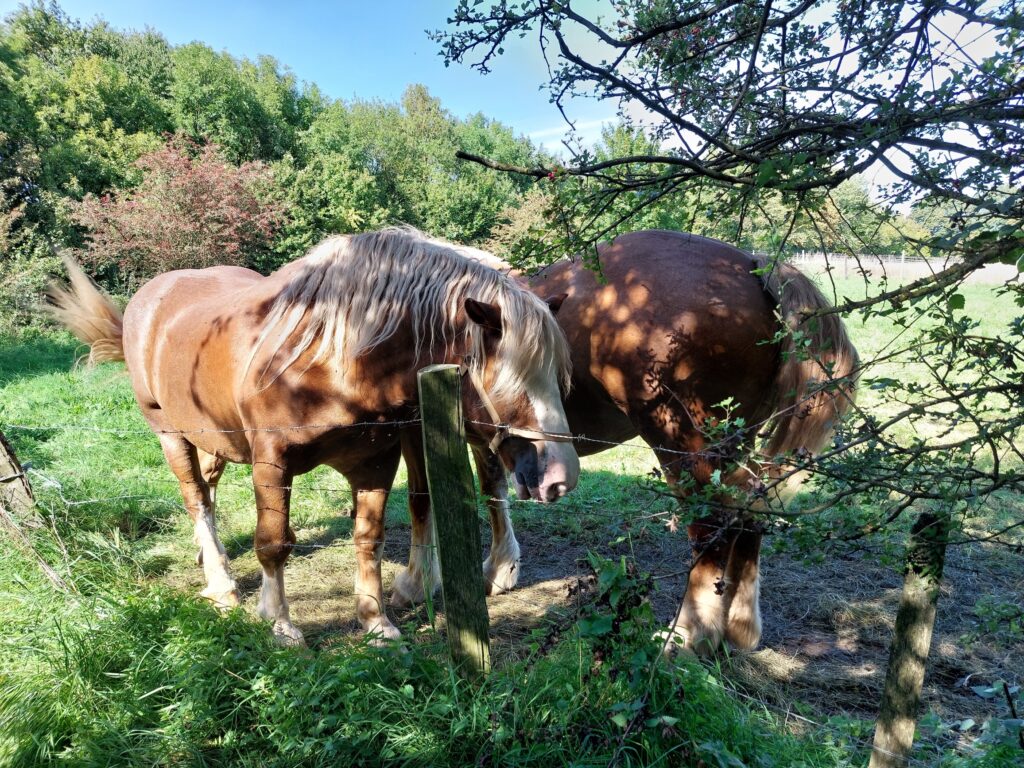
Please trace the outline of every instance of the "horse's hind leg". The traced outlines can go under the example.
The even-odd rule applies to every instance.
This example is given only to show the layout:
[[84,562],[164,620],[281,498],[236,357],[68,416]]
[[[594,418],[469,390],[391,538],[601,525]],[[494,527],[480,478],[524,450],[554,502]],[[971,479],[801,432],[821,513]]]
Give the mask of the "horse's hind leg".
[[759,556],[762,534],[744,527],[736,534],[726,569],[726,582],[728,610],[725,637],[733,647],[743,650],[753,650],[760,641],[762,627],[759,603],[760,591]]
[[423,601],[428,593],[433,595],[440,583],[440,568],[434,544],[430,502],[422,446],[422,432],[416,428],[408,428],[402,432],[402,454],[406,463],[408,479],[409,509],[412,527],[408,567],[399,573],[394,581],[391,602],[396,608],[405,608]]
[[514,588],[518,582],[520,567],[520,548],[515,536],[509,512],[507,476],[499,458],[486,448],[473,447],[473,453],[483,493],[486,497],[491,524],[492,540],[489,554],[483,564],[483,573],[488,595],[497,595]]
[[[224,550],[220,542],[216,526],[216,500],[217,486],[225,468],[226,461],[215,455],[196,448],[200,475],[207,485],[210,501],[210,513],[212,524],[212,533],[219,552],[223,554]],[[198,547],[196,558],[197,565],[203,566],[204,553],[202,545],[197,534],[194,541]]]
[[[197,449],[180,435],[165,434],[160,436],[161,445],[168,464],[178,480],[185,505],[194,525],[194,538],[200,548],[197,560],[203,567],[208,586],[199,594],[219,607],[234,607],[240,603],[237,587],[230,575],[227,555],[217,537],[212,498],[209,485]],[[207,470],[213,464],[207,460]]]
[[257,504],[257,524],[254,539],[255,553],[264,573],[257,612],[261,617],[273,622],[272,633],[281,644],[304,644],[304,637],[300,630],[292,624],[284,587],[284,566],[296,540],[294,533],[289,525],[291,475],[280,458],[267,456],[264,460],[254,460],[252,478]]

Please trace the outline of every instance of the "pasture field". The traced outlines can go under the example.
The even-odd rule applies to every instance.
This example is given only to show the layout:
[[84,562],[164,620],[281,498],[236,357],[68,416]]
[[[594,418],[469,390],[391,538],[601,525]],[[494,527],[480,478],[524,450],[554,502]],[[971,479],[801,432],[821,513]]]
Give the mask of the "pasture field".
[[[157,442],[141,418],[120,364],[74,368],[79,348],[65,335],[36,334],[0,340],[0,427],[28,463],[40,514],[19,522],[43,557],[72,585],[66,594],[46,581],[29,553],[8,548],[0,566],[0,764],[31,765],[52,761],[76,765],[317,765],[352,759],[406,764],[711,765],[839,766],[865,763],[901,580],[898,569],[868,548],[831,555],[789,552],[783,541],[767,541],[762,591],[765,631],[760,650],[701,664],[683,658],[652,664],[651,628],[672,618],[685,581],[686,540],[663,525],[674,503],[657,492],[654,455],[637,441],[585,460],[581,486],[554,508],[515,501],[512,513],[524,554],[519,589],[489,600],[495,671],[481,687],[459,683],[444,665],[443,619],[426,608],[394,614],[410,648],[369,649],[355,635],[349,490],[341,476],[323,468],[296,480],[292,523],[299,540],[286,574],[293,618],[305,633],[311,650],[276,649],[253,613],[260,571],[250,545],[255,518],[248,467],[229,466],[218,492],[218,524],[244,598],[244,609],[223,616],[195,597],[202,584],[187,517]],[[982,748],[985,720],[1002,715],[1002,701],[986,692],[1002,680],[1020,686],[1024,664],[1024,572],[1020,554],[980,543],[956,548],[949,554],[915,765],[1012,765],[1021,755],[1006,747]],[[606,573],[628,559],[653,576],[652,616],[639,609],[613,651],[586,621],[575,624],[580,595],[568,589],[588,574],[587,552],[610,558]],[[410,535],[403,475],[388,505],[385,588],[406,559]],[[964,286],[965,311],[995,332],[1021,311],[987,285]],[[883,317],[847,322],[864,359],[889,347],[895,330]],[[1024,499],[1004,494],[990,501],[977,526],[1022,518]],[[857,402],[865,409],[879,408],[878,393],[864,387]],[[857,280],[838,281],[840,297],[857,298]],[[867,375],[917,375],[891,364]],[[620,570],[617,578],[632,590],[642,581]]]

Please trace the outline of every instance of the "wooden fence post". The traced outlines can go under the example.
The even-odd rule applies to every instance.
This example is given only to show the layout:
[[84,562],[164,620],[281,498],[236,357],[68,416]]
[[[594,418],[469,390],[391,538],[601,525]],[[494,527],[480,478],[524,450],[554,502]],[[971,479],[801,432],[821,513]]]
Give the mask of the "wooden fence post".
[[68,592],[68,586],[64,581],[34,547],[31,541],[21,527],[29,518],[35,504],[34,497],[24,469],[18,460],[12,447],[4,435],[0,431],[0,529],[6,530],[17,547],[37,562],[44,575],[58,588]]
[[869,768],[901,768],[907,764],[913,742],[927,661],[929,654],[947,544],[952,523],[948,511],[930,512],[921,513],[912,528],[908,544],[905,579],[893,635]]
[[418,372],[419,397],[426,467],[436,545],[439,557],[449,646],[453,661],[463,672],[475,677],[489,671],[490,663],[488,632],[489,625],[482,568],[482,552],[472,472],[468,460],[464,431],[459,367],[455,365],[431,365]]
[[25,513],[33,507],[34,499],[25,472],[15,456],[13,448],[0,431],[0,508],[18,514]]

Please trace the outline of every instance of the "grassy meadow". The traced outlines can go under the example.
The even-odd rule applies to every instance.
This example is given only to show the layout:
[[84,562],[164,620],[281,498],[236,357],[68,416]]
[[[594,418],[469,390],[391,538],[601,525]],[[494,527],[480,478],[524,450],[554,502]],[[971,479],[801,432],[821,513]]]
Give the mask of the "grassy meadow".
[[[824,561],[770,553],[764,563],[765,638],[762,650],[702,665],[688,659],[658,660],[653,631],[672,616],[685,581],[686,538],[663,525],[673,503],[656,492],[653,454],[637,442],[585,459],[581,486],[555,508],[516,502],[512,513],[523,548],[522,588],[490,600],[495,670],[480,686],[459,682],[447,667],[441,627],[425,609],[395,614],[407,644],[385,649],[366,647],[355,632],[349,490],[343,478],[324,467],[298,479],[291,519],[299,541],[286,575],[293,619],[306,635],[310,650],[277,649],[253,613],[260,572],[250,545],[255,518],[248,467],[229,466],[218,492],[218,525],[244,596],[243,608],[223,615],[195,597],[201,585],[189,522],[156,440],[140,416],[121,365],[74,366],[81,349],[66,335],[38,333],[0,339],[0,427],[25,463],[39,504],[35,515],[15,520],[33,541],[34,553],[8,546],[0,572],[0,765],[319,765],[348,760],[406,765],[596,765],[835,766],[864,764],[899,584],[899,573],[858,553]],[[1024,633],[1018,608],[1024,601],[1019,555],[979,545],[951,554],[915,760],[934,765],[1012,765],[1013,751],[985,744],[985,720],[1000,715],[1000,701],[971,689],[1004,680],[1015,686],[1024,668]],[[603,581],[648,597],[628,618],[611,646],[593,612],[618,610],[599,597],[581,612],[566,588],[588,572],[584,560],[591,550],[607,558]],[[406,560],[409,534],[403,473],[388,504],[385,588]],[[964,286],[965,310],[994,332],[1021,312],[987,286]],[[893,344],[894,328],[885,318],[847,321],[862,358],[869,360]],[[1020,520],[1021,499],[1002,495],[982,514]],[[34,557],[41,556],[69,583],[68,592],[53,586],[39,569]],[[916,375],[897,364],[883,364],[867,376]],[[881,408],[878,393],[866,387],[857,400],[863,409]],[[655,576],[652,584],[621,568],[626,558]],[[858,280],[838,281],[839,297],[857,298]]]

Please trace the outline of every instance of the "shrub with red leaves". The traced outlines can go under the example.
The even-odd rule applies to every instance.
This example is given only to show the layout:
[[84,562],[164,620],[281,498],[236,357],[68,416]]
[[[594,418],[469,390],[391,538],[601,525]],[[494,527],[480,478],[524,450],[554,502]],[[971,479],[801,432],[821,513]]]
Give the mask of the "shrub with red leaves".
[[225,160],[216,145],[200,146],[180,136],[174,136],[160,150],[141,156],[137,162],[143,181],[135,189],[119,190],[101,196],[89,195],[74,206],[73,219],[87,229],[87,246],[80,254],[81,260],[127,289],[134,289],[140,282],[163,271],[185,268],[199,268],[219,264],[252,265],[269,249],[273,236],[285,219],[285,207],[270,198],[271,170],[258,161],[235,166]]

